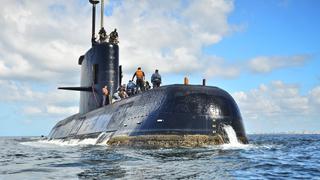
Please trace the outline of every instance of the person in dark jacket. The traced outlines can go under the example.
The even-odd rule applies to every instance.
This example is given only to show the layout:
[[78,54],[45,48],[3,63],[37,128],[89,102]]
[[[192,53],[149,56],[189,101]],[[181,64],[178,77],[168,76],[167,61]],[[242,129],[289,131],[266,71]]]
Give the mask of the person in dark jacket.
[[118,37],[119,37],[117,31],[117,29],[113,29],[115,30],[111,32],[109,36],[109,43],[116,44],[120,43],[119,42]]
[[136,92],[136,87],[135,83],[131,80],[130,79],[127,85],[126,91],[129,97],[130,96],[131,96],[135,94]]
[[160,87],[161,81],[161,74],[160,76],[159,72],[157,68],[155,71],[156,72],[152,74],[151,79],[152,85],[153,83],[153,88],[155,88]]
[[107,40],[108,36],[104,28],[105,27],[102,27],[99,32],[99,39],[100,43],[105,42]]

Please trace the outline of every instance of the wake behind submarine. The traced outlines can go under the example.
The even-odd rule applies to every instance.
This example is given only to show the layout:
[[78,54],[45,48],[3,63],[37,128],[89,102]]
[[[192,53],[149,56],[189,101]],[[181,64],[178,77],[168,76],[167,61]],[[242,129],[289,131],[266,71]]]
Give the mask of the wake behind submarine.
[[[101,90],[106,84],[111,95],[120,87],[122,78],[122,69],[119,65],[119,47],[117,42],[101,40],[101,35],[99,41],[95,41],[95,23],[96,5],[100,2],[97,0],[89,0],[92,5],[92,46],[84,55],[80,56],[78,63],[81,67],[81,87],[61,87],[58,89],[80,91],[80,96],[79,113],[75,114],[60,121],[54,126],[48,136],[48,140],[59,140],[66,141],[74,139],[82,140],[88,138],[97,138],[96,143],[105,143],[112,146],[148,146],[175,147],[179,146],[190,147],[222,144],[230,142],[223,127],[228,125],[233,128],[239,141],[243,143],[248,143],[243,124],[241,115],[237,105],[233,98],[225,91],[217,87],[201,85],[176,84],[164,86],[139,93],[119,101],[102,106],[103,95]],[[103,29],[103,0],[101,2],[101,29]]]

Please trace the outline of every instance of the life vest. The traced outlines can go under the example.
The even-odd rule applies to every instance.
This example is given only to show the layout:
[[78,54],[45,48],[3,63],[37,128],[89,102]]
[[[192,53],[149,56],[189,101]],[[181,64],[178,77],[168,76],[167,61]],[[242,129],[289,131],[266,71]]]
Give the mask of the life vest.
[[142,70],[137,70],[136,73],[136,77],[139,79],[143,79],[144,74]]

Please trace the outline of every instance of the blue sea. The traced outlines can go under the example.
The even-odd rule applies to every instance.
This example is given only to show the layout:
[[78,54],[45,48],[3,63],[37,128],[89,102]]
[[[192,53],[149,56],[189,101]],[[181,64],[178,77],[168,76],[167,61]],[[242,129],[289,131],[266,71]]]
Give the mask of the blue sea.
[[320,135],[249,135],[250,144],[246,145],[236,144],[230,144],[197,148],[165,148],[159,149],[129,148],[109,147],[105,145],[90,145],[90,143],[49,143],[36,137],[0,137],[0,180],[28,179],[32,180],[43,179],[135,179],[252,179],[320,179]]

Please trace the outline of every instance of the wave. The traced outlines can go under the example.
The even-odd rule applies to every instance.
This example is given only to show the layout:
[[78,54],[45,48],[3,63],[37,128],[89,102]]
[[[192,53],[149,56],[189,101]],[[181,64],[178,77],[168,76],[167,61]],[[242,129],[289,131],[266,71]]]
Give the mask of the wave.
[[107,145],[106,141],[107,142],[109,138],[107,138],[105,133],[101,133],[97,138],[75,139],[71,139],[69,140],[59,139],[48,140],[44,139],[35,141],[24,142],[22,142],[19,144],[26,145],[36,147],[45,147],[64,146],[79,146],[98,145],[102,145],[106,146]]

